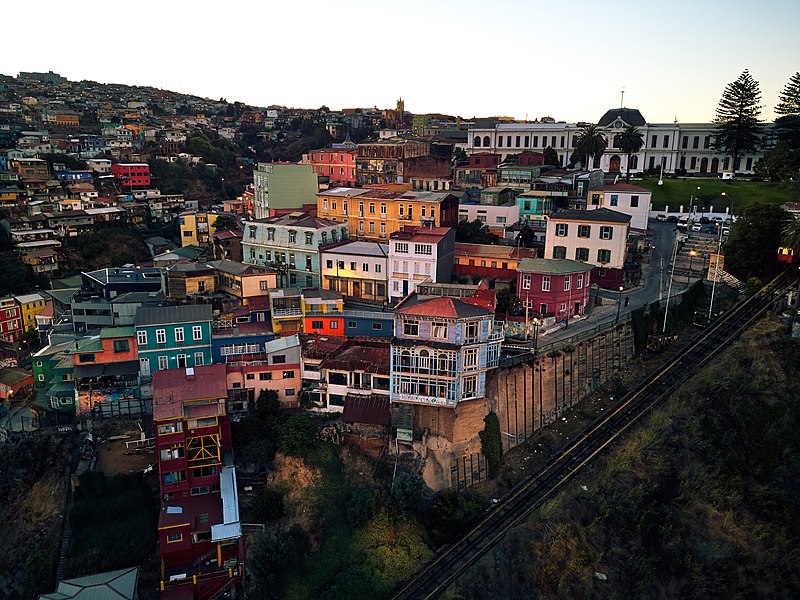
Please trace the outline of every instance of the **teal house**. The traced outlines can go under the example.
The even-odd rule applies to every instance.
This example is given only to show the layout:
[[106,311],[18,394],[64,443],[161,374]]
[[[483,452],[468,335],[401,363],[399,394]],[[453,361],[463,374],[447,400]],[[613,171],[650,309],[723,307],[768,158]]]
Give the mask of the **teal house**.
[[151,375],[154,371],[198,366],[212,364],[211,338],[212,330],[212,307],[206,304],[156,307],[141,307],[136,314],[134,324],[138,353],[140,378],[143,384],[151,382]]
[[64,424],[71,423],[76,413],[76,395],[73,377],[75,341],[49,345],[36,353],[32,358],[32,367],[36,392],[34,403],[40,408],[48,412],[55,420],[55,424]]

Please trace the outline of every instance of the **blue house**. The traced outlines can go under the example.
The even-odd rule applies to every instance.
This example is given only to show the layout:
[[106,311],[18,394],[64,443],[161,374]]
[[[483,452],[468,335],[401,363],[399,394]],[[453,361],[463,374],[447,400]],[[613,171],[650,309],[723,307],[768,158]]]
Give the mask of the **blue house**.
[[394,313],[390,312],[346,310],[341,313],[344,318],[344,335],[350,338],[384,338],[389,339],[393,337],[394,333]]
[[265,331],[267,323],[242,323],[227,329],[221,329],[214,332],[212,336],[212,355],[214,363],[225,363],[230,357],[237,356],[255,355],[263,353],[266,343],[275,339],[275,335],[270,331]]

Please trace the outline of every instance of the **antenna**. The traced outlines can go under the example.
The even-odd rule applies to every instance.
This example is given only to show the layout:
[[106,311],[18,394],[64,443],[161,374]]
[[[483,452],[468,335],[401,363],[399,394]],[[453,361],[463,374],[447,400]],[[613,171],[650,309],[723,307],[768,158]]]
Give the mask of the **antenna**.
[[624,98],[625,88],[623,87],[621,91],[621,97],[620,108],[623,108],[624,104]]

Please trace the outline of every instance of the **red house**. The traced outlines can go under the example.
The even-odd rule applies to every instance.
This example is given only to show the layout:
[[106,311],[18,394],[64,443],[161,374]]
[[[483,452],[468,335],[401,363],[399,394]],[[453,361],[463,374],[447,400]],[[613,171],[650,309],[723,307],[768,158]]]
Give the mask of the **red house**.
[[161,502],[158,530],[162,565],[161,598],[165,600],[208,600],[227,587],[236,588],[241,582],[244,551],[239,517],[235,467],[233,463],[230,418],[227,411],[226,365],[221,364],[182,369],[161,370],[153,373],[153,413]]
[[328,177],[330,186],[345,187],[354,187],[356,183],[356,157],[358,152],[356,148],[348,149],[326,149],[315,149],[309,152],[309,159],[317,175]]
[[150,172],[149,165],[145,163],[118,163],[112,164],[111,171],[113,176],[120,182],[123,187],[133,188],[134,187],[145,187],[150,186]]
[[516,156],[516,162],[517,166],[523,166],[532,167],[544,165],[544,155],[541,153],[528,151],[524,151]]
[[15,342],[20,340],[23,335],[23,322],[19,307],[16,303],[13,297],[0,299],[0,340],[8,342]]
[[523,305],[541,317],[555,317],[559,319],[567,319],[584,314],[589,302],[590,277],[593,266],[582,262],[565,259],[553,259],[530,258],[521,260],[517,268],[517,283],[516,294]]

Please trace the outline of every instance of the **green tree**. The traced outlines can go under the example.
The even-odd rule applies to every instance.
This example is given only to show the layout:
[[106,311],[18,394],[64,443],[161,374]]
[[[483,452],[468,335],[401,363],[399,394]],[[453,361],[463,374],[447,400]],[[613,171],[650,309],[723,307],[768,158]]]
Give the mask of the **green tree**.
[[754,170],[757,175],[770,181],[778,182],[791,180],[797,174],[800,169],[800,149],[792,150],[786,141],[780,141],[775,147],[767,151],[761,159],[756,162]]
[[317,438],[318,433],[317,426],[314,420],[310,415],[302,414],[290,415],[278,428],[278,447],[279,451],[285,454],[297,456],[301,456],[306,451],[313,446]]
[[561,166],[561,162],[558,156],[557,151],[550,146],[547,146],[543,151],[544,165]]
[[622,151],[626,153],[626,182],[630,182],[631,167],[630,169],[631,159],[631,155],[639,152],[644,144],[643,135],[638,128],[632,125],[627,125],[619,137],[619,146]]
[[249,567],[254,579],[257,598],[274,599],[283,598],[283,588],[287,576],[291,571],[293,566],[300,564],[302,558],[308,547],[308,538],[297,523],[292,528],[285,532],[265,531],[257,536],[250,552]]
[[764,278],[773,273],[777,264],[776,257],[778,247],[782,245],[782,234],[785,234],[785,227],[790,217],[789,213],[778,206],[764,203],[756,203],[746,206],[743,215],[734,222],[729,238],[724,247],[726,269],[740,279],[745,281],[752,276]]
[[402,513],[402,514],[415,515],[421,511],[422,507],[425,485],[421,477],[416,474],[406,473],[402,473],[393,480],[390,492],[390,505],[396,511],[395,514]]
[[500,240],[496,234],[490,233],[488,225],[477,219],[473,221],[464,220],[459,222],[456,229],[456,241],[463,243],[488,244],[495,244]]
[[779,101],[775,108],[775,113],[780,116],[775,120],[775,132],[778,139],[787,143],[792,150],[796,150],[800,148],[800,72],[796,72],[790,79],[779,96]]
[[490,412],[484,417],[485,428],[479,432],[479,436],[481,443],[481,449],[487,459],[490,475],[492,477],[496,475],[500,466],[502,455],[502,446],[500,424],[496,413]]
[[457,147],[454,152],[454,158],[456,165],[463,165],[468,163],[469,159],[466,152],[463,148]]
[[760,117],[761,107],[759,103],[762,96],[758,84],[746,69],[737,80],[727,85],[717,108],[715,121],[716,125],[714,147],[730,155],[732,160],[730,171],[735,172],[737,168],[739,157],[749,152],[753,152],[758,148],[760,127]]
[[575,152],[586,169],[591,169],[593,164],[592,158],[601,156],[607,147],[607,140],[601,129],[596,124],[591,124],[581,129],[576,136],[576,141]]
[[269,389],[263,389],[259,394],[256,400],[256,409],[258,417],[264,420],[276,419],[280,410],[280,400],[277,390]]
[[226,215],[222,215],[217,218],[214,222],[213,227],[215,231],[235,230],[240,228],[240,225],[238,219],[232,216]]

